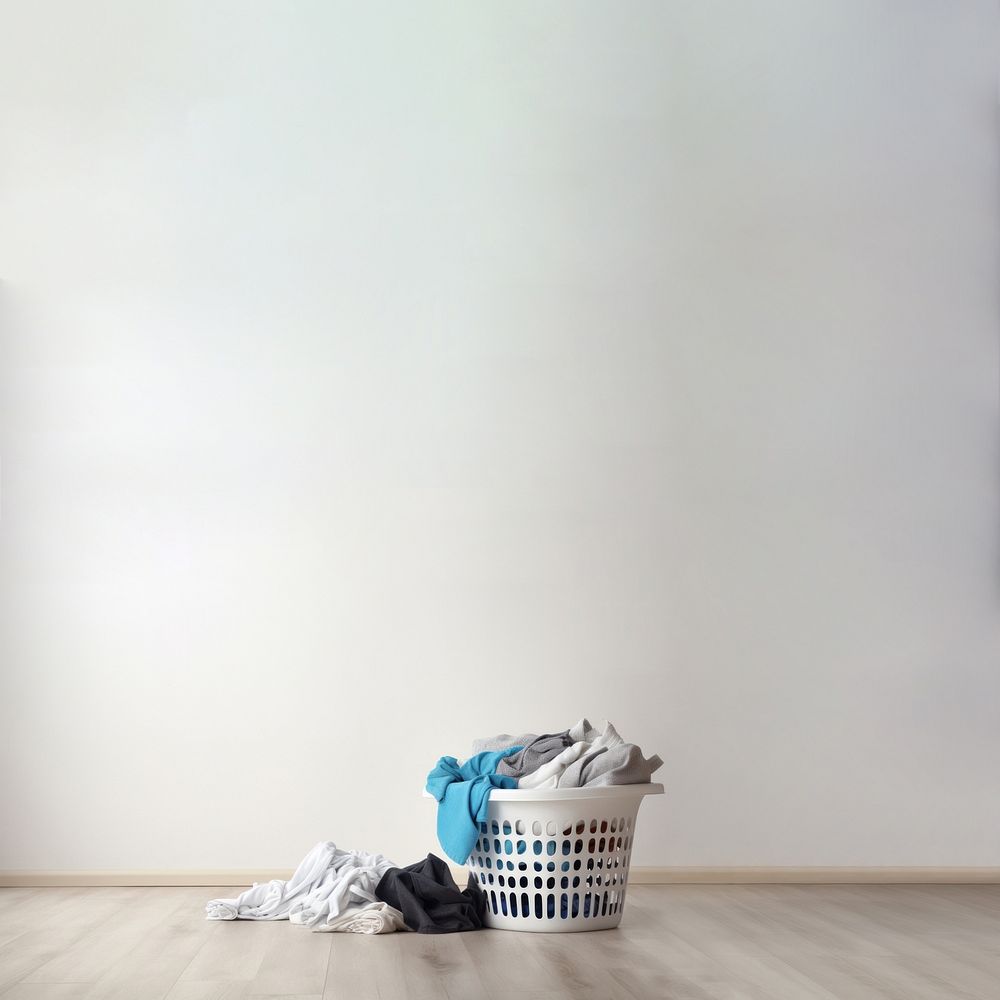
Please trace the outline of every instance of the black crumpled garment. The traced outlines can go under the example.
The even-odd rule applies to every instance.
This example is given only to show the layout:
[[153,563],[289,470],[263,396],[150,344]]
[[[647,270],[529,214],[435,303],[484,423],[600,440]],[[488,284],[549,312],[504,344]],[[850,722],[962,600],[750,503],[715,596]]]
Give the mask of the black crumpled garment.
[[402,912],[405,924],[411,930],[421,933],[445,933],[480,929],[483,925],[486,897],[474,879],[470,876],[467,889],[460,892],[445,861],[429,853],[426,859],[402,868],[392,868],[383,875],[375,891],[376,898],[387,903]]

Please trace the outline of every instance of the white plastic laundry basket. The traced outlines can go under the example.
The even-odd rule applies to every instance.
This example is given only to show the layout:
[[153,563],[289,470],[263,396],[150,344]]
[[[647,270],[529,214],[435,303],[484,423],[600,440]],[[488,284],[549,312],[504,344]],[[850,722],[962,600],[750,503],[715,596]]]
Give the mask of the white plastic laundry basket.
[[616,927],[622,918],[637,811],[645,794],[663,794],[662,783],[583,788],[494,790],[490,797],[487,823],[480,824],[479,836],[467,863],[472,874],[478,881],[487,898],[486,926],[529,932],[559,932],[595,930]]

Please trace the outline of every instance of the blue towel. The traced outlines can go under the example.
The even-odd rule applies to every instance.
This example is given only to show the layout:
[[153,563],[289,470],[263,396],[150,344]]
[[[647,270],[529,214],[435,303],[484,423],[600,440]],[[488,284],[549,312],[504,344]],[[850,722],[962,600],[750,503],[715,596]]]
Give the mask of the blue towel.
[[517,779],[495,773],[498,762],[505,757],[522,750],[521,746],[513,746],[503,750],[480,752],[459,765],[455,757],[442,756],[427,777],[426,789],[439,803],[437,819],[437,835],[442,848],[451,860],[464,864],[472,850],[479,832],[478,824],[486,821],[489,796],[494,788],[517,788]]

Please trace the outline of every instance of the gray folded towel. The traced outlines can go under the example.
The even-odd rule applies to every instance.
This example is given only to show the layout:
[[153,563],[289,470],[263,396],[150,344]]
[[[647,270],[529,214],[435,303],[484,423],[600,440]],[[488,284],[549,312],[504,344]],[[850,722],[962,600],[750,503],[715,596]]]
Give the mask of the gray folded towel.
[[644,784],[650,782],[654,772],[664,764],[658,754],[646,759],[639,747],[633,744],[623,744],[609,748],[603,748],[586,755],[569,766],[559,779],[559,787],[574,787],[610,785]]

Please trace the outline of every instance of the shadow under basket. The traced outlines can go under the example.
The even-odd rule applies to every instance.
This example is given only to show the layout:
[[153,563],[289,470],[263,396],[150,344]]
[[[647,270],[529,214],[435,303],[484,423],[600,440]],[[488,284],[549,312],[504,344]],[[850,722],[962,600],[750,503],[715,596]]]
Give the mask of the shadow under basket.
[[622,919],[637,812],[644,796],[663,793],[662,783],[583,788],[494,790],[490,796],[487,822],[480,824],[479,835],[467,865],[487,897],[486,927],[532,932],[570,932],[607,929],[617,926]]

